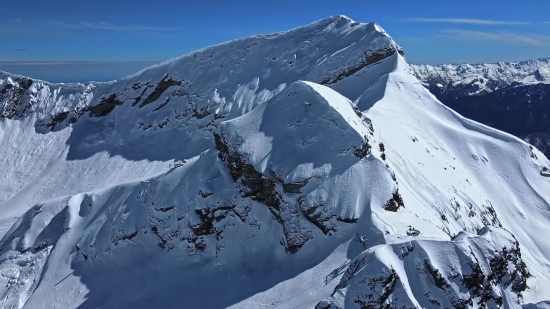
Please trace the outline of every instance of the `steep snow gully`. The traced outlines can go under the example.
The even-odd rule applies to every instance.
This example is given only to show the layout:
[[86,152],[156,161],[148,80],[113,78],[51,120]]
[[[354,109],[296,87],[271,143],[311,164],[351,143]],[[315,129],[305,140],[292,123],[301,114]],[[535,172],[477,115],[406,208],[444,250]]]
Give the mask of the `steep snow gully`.
[[0,201],[3,237],[0,243],[0,302],[4,308],[522,308],[547,308],[550,304],[550,246],[546,240],[550,230],[550,162],[537,149],[512,136],[464,118],[440,103],[413,75],[402,50],[378,24],[355,22],[344,16],[333,16],[287,32],[249,37],[206,48],[157,65],[120,80],[108,83],[54,84],[0,72]]

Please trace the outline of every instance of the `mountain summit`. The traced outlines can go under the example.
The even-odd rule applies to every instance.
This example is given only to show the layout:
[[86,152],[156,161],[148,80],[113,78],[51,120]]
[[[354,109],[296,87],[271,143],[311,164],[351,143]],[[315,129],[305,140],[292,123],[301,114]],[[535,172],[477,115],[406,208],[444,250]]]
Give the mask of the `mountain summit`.
[[110,83],[52,84],[6,73],[0,74],[0,204],[5,227],[0,245],[1,304],[9,308],[333,308],[543,308],[550,303],[550,249],[545,238],[550,229],[550,162],[541,152],[517,138],[467,119],[440,103],[413,75],[402,48],[376,23],[358,23],[344,16],[333,16],[290,31],[241,39],[196,51]]

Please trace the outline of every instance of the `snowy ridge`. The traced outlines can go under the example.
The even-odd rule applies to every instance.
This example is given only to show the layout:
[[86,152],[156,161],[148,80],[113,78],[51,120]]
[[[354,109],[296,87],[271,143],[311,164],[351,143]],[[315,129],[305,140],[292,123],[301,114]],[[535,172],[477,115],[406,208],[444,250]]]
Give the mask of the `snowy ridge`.
[[[85,85],[54,85],[33,81],[30,86],[19,77],[4,75],[1,106],[2,183],[11,184],[3,192],[7,226],[15,215],[22,214],[0,241],[0,296],[3,307],[48,308],[54,304],[62,308],[413,308],[532,308],[550,301],[550,248],[545,239],[550,227],[550,163],[540,152],[515,137],[466,119],[443,105],[416,80],[399,47],[376,23],[361,24],[337,15],[284,33],[243,39],[204,49],[153,67],[117,82]],[[33,96],[35,84],[50,89]]]
[[[57,158],[63,161],[56,170],[67,179],[59,184],[60,177],[49,175],[42,182],[46,185],[26,203],[28,208],[34,203],[61,195],[67,195],[154,175],[164,170],[172,161],[191,158],[214,145],[211,131],[222,121],[242,115],[273,96],[295,81],[301,79],[321,82],[343,77],[351,70],[363,68],[362,72],[384,72],[374,65],[398,46],[374,23],[360,24],[342,16],[334,16],[316,22],[308,26],[279,34],[247,38],[205,49],[159,65],[117,82],[93,84],[51,84],[3,73],[0,88],[0,113],[5,134],[0,144],[7,154],[0,161],[5,169],[1,176],[0,201],[5,201],[24,188],[37,181],[36,174]],[[43,146],[28,148],[18,146],[21,141]],[[88,177],[84,182],[76,180],[84,170]],[[173,134],[177,133],[182,144],[173,144]],[[24,127],[10,120],[20,120]],[[378,52],[387,50],[386,54],[380,56]],[[153,145],[164,150],[159,153]]]
[[[369,206],[374,198],[375,203],[382,203],[391,197],[392,180],[391,175],[380,161],[372,160],[361,160],[369,155],[371,147],[368,143],[370,121],[364,118],[348,99],[326,87],[309,82],[296,82],[276,97],[243,116],[221,124],[220,131],[216,136],[216,143],[221,155],[244,194],[264,202],[278,221],[283,224],[286,249],[291,252],[296,252],[314,236],[313,230],[319,229],[326,235],[339,231],[341,223],[355,223],[365,214],[370,214]],[[305,224],[304,218],[318,228],[312,228]],[[373,184],[374,178],[379,183]]]
[[535,84],[541,83],[550,84],[550,58],[539,59],[517,62],[503,62],[488,64],[460,64],[426,65],[411,65],[412,70],[419,80],[427,84],[437,84],[441,88],[465,86],[467,85],[472,88],[467,95],[482,94],[487,93],[499,89],[511,86]]
[[[525,264],[521,260],[521,253],[514,238],[503,230],[489,227],[481,231],[479,236],[465,233],[461,233],[449,242],[430,240],[415,240],[406,243],[376,246],[365,251],[352,262],[335,291],[330,302],[321,302],[316,308],[380,307],[390,298],[392,307],[419,308],[466,308],[478,305],[496,308],[518,301],[513,292],[522,289],[528,275]],[[479,304],[476,298],[463,298],[465,290],[483,300]],[[496,283],[497,289],[486,285],[487,281]]]

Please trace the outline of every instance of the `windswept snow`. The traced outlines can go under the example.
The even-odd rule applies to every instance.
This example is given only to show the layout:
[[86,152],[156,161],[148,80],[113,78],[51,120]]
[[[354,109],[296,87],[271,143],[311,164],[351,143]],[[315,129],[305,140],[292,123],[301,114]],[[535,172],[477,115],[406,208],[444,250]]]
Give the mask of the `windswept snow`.
[[399,47],[379,25],[357,23],[344,16],[335,16],[285,32],[246,38],[203,49],[160,64],[116,82],[96,84],[50,84],[4,73],[0,76],[0,125],[2,197],[6,225],[17,220],[0,242],[0,302],[7,308],[368,308],[543,308],[550,299],[550,247],[544,239],[550,230],[550,163],[540,152],[515,137],[466,119],[443,105],[416,80]]

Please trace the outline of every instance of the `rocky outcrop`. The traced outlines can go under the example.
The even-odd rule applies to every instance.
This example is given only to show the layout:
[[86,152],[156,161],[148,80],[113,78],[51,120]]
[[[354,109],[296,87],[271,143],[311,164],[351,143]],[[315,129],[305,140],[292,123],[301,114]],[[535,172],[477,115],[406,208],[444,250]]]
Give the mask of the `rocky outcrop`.
[[152,93],[148,95],[146,99],[139,105],[140,108],[145,106],[157,100],[169,87],[179,85],[181,84],[181,81],[177,81],[172,79],[165,76],[156,86]]
[[368,137],[365,134],[364,139],[364,141],[362,146],[358,147],[354,150],[354,155],[361,159],[365,158],[366,156],[370,155],[371,151],[371,146],[370,146]]
[[385,210],[393,212],[397,212],[399,208],[404,207],[405,207],[404,202],[401,196],[397,190],[396,192],[392,194],[392,198],[389,199],[384,206]]
[[[283,199],[282,194],[279,190],[285,185],[278,184],[276,179],[272,179],[265,176],[256,170],[252,164],[246,162],[244,158],[237,153],[231,152],[222,133],[214,133],[215,144],[218,150],[220,159],[225,162],[229,169],[233,179],[240,186],[240,192],[243,197],[249,197],[266,205],[276,221],[282,225],[284,233],[285,239],[284,245],[288,252],[293,253],[297,252],[311,237],[311,233],[296,220],[290,221],[286,218],[298,215],[293,206],[286,203]],[[292,184],[289,188],[296,188]]]
[[3,85],[0,89],[0,101],[6,102],[0,114],[0,118],[6,118],[11,119],[22,116],[28,107],[22,107],[21,105],[25,94],[29,89],[33,83],[32,79],[26,78],[21,77],[19,78],[15,78],[12,83],[7,83]]
[[378,277],[368,278],[363,282],[367,287],[368,292],[359,295],[354,299],[354,303],[358,305],[362,309],[387,308],[391,308],[391,305],[384,305],[392,293],[399,279],[399,277],[393,268],[390,268],[389,274]]
[[[446,254],[461,262],[450,266],[444,261],[449,261],[448,257],[429,258],[425,252],[439,243],[426,240],[400,244],[385,245],[366,251],[350,263],[340,282],[336,287],[332,297],[318,304],[316,308],[340,308],[347,307],[352,303],[359,308],[415,308],[413,300],[425,299],[436,308],[456,308],[460,309],[475,308],[501,308],[511,301],[521,302],[522,293],[527,287],[527,280],[531,275],[521,256],[519,245],[511,234],[498,228],[490,227],[484,229],[477,235],[463,233],[446,248]],[[504,244],[502,248],[487,256],[480,257],[472,248],[479,246],[494,246],[498,244]],[[402,274],[418,278],[411,294],[407,293],[408,286],[398,283]],[[385,256],[390,252],[398,254],[401,265],[383,264],[394,260]],[[336,292],[345,294],[345,304],[342,303],[341,296],[335,297]],[[391,251],[385,250],[386,246],[393,247]]]
[[48,127],[53,131],[54,130],[56,125],[61,123],[65,121],[67,118],[69,114],[69,113],[67,110],[66,112],[62,112],[55,115],[52,118],[46,125]]
[[[363,52],[363,58],[356,64],[352,66],[343,68],[337,73],[332,77],[328,77],[320,81],[319,84],[324,85],[328,85],[333,84],[360,71],[362,69],[369,66],[374,64],[395,54],[396,49],[392,48],[387,48],[383,49],[377,50],[372,50],[368,49]],[[403,54],[401,48],[400,50],[400,54]]]
[[123,104],[123,102],[117,99],[117,94],[112,94],[106,98],[102,99],[100,103],[96,105],[88,107],[86,111],[89,111],[89,115],[92,117],[100,117],[105,116],[112,112],[117,105],[119,105]]

